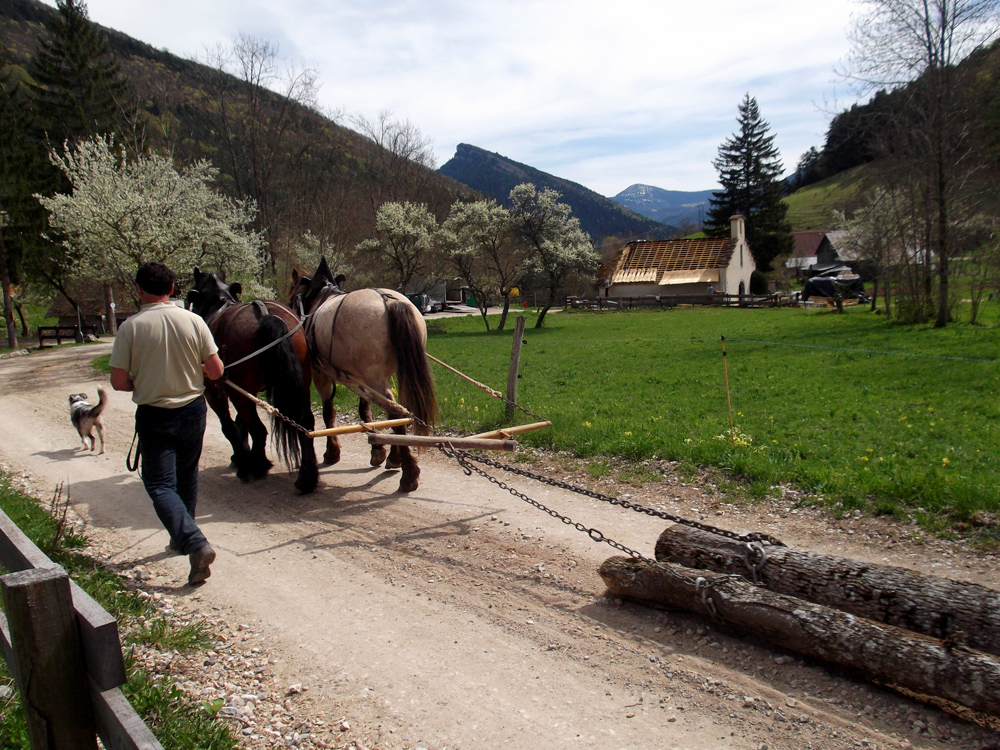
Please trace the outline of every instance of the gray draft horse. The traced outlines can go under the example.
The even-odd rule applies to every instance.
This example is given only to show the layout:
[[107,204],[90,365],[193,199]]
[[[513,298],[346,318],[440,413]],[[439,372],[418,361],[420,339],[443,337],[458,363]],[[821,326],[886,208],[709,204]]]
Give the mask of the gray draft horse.
[[[290,299],[293,310],[299,306],[308,316],[306,337],[313,360],[313,379],[322,400],[324,424],[333,428],[336,416],[333,401],[337,379],[352,378],[374,392],[392,399],[391,376],[396,375],[399,393],[397,402],[416,417],[415,432],[428,435],[436,417],[436,398],[429,364],[425,354],[426,326],[417,308],[401,293],[386,289],[363,289],[345,293],[341,292],[324,257],[312,277],[294,271]],[[402,468],[399,492],[410,492],[418,487],[419,467],[409,447],[394,445],[388,453],[387,468]],[[337,463],[340,458],[340,443],[335,436],[328,438],[324,463]],[[371,466],[380,466],[387,456],[385,446],[371,446]],[[362,397],[359,413],[363,421],[372,421],[371,403]],[[406,427],[394,427],[394,432],[405,435]],[[390,411],[389,418],[404,416]]]

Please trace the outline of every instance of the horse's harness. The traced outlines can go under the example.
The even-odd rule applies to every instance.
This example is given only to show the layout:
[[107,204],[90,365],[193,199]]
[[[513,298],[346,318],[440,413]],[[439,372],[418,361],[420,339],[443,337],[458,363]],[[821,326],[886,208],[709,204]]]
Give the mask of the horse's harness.
[[[300,313],[298,323],[290,330],[286,334],[236,361],[225,365],[225,369],[228,370],[251,359],[272,348],[294,335],[303,325],[306,318]],[[223,305],[211,315],[207,322],[211,328],[212,322],[219,321],[221,331],[225,331],[227,320],[220,320],[223,313],[237,304],[242,304],[225,299]],[[249,304],[257,320],[260,321],[264,316],[272,314],[267,307],[266,303],[260,300],[255,300]],[[220,350],[223,355],[225,352],[225,344]],[[299,304],[301,313],[301,298]]]
[[[374,288],[344,292],[338,285],[327,282],[321,295],[311,307],[311,311],[307,316],[304,312],[302,297],[301,293],[294,297],[299,306],[301,320],[306,323],[306,334],[307,344],[311,352],[318,351],[315,326],[313,314],[323,306],[329,299],[337,297],[345,297],[363,291],[373,291],[380,295],[386,309],[388,309],[388,302],[395,299],[392,295],[380,289]],[[335,333],[337,320],[344,303],[343,300],[334,311],[330,327],[330,339],[332,348]],[[332,356],[328,356],[328,360],[332,362]]]

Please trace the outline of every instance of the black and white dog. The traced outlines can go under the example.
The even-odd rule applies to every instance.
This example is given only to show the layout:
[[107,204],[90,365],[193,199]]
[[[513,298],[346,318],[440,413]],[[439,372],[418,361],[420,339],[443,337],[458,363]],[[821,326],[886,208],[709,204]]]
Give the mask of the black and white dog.
[[71,422],[77,430],[82,441],[84,450],[88,449],[87,441],[88,437],[90,441],[89,451],[93,451],[95,447],[95,439],[92,429],[96,427],[101,444],[100,454],[105,453],[104,428],[101,415],[106,405],[107,400],[104,388],[98,385],[99,402],[96,406],[88,403],[86,393],[73,394],[69,396],[69,403]]

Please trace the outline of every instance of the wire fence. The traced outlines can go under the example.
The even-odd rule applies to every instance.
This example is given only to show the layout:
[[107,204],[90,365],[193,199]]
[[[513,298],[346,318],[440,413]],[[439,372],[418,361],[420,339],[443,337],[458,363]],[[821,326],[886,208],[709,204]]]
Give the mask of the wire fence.
[[[872,355],[905,357],[949,361],[958,361],[1000,364],[1000,358],[991,358],[965,357],[950,355],[941,355],[885,349],[870,349],[862,348],[751,339],[725,336],[725,341],[763,345]],[[717,344],[721,337],[654,337],[644,338],[609,338],[561,339],[549,338],[544,340],[546,344],[564,343],[583,344],[658,343],[696,343]]]

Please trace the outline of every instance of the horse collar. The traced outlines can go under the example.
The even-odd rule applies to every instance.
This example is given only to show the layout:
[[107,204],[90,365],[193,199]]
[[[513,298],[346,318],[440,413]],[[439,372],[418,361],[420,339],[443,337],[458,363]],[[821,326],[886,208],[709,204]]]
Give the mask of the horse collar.
[[255,316],[258,321],[269,314],[269,312],[265,302],[258,300],[254,300],[251,304]]

